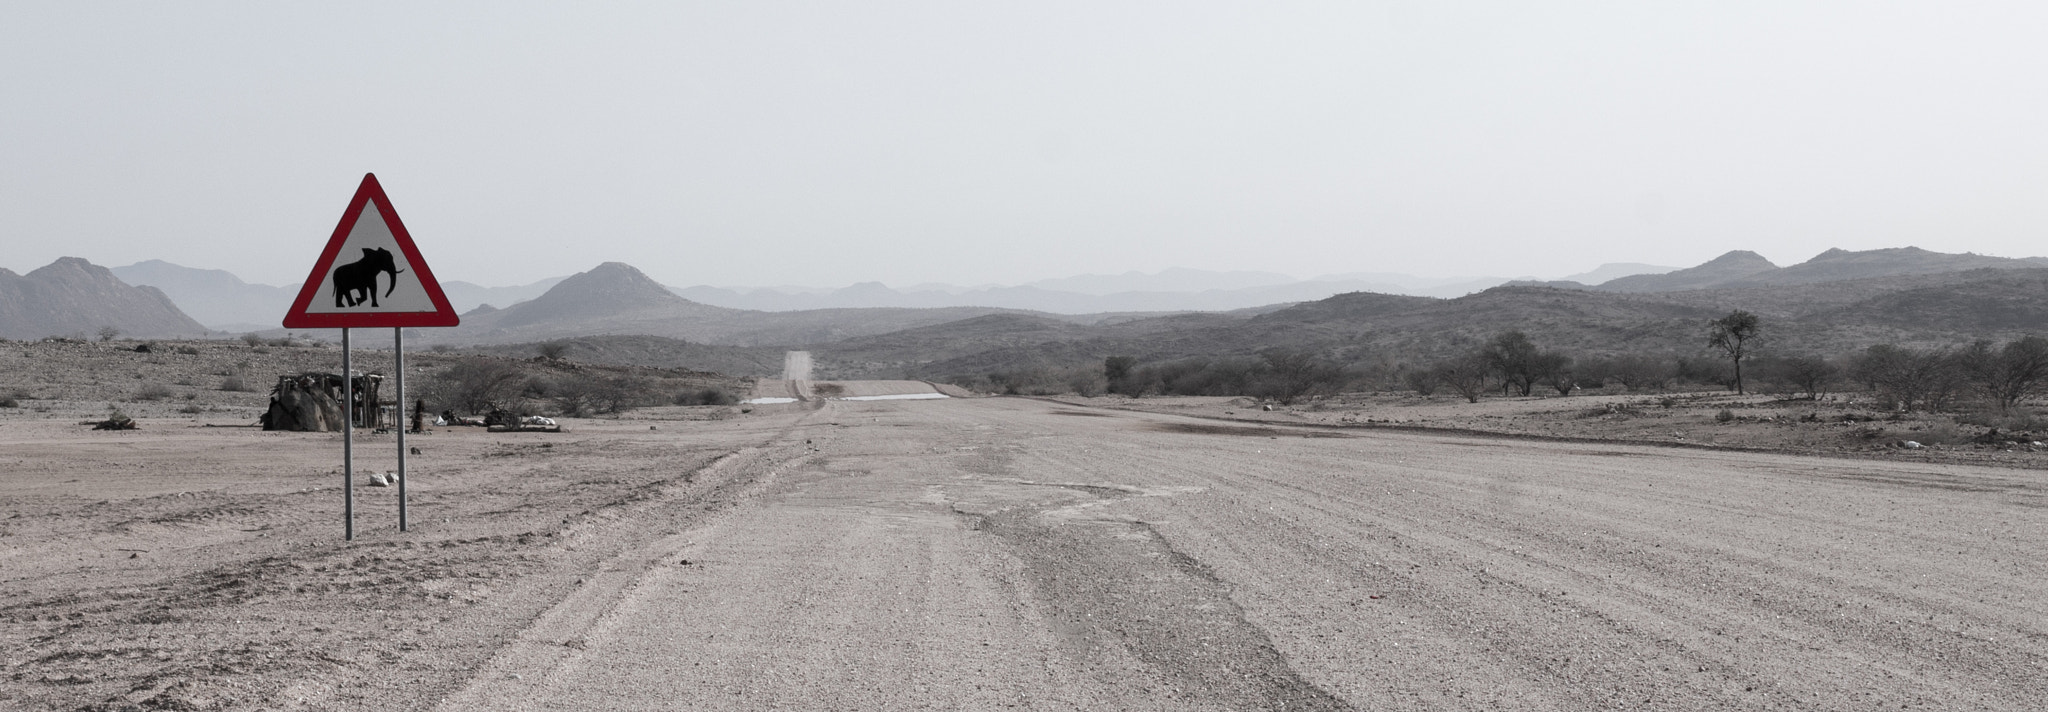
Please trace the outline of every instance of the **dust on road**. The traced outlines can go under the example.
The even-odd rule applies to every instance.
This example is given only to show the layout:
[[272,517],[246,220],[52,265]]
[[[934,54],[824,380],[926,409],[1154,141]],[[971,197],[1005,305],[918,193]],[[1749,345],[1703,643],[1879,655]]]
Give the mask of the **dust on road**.
[[[621,420],[579,429],[575,440],[442,439],[448,474],[417,480],[416,513],[438,508],[447,522],[345,544],[327,538],[318,496],[258,473],[199,504],[142,492],[96,504],[83,479],[135,476],[117,467],[48,470],[44,476],[83,480],[69,490],[37,484],[33,508],[8,494],[0,627],[7,657],[0,702],[58,709],[153,699],[221,708],[572,709],[1820,709],[2048,707],[2048,603],[2042,600],[2048,495],[2039,471],[1401,433],[1228,426],[1159,414],[1113,413],[1020,399],[792,403],[728,421],[659,426]],[[180,456],[237,458],[263,447],[259,438],[222,435],[200,449],[163,441],[138,470]],[[190,538],[127,570],[94,559],[113,543]],[[124,464],[133,452],[73,436],[40,455]]]

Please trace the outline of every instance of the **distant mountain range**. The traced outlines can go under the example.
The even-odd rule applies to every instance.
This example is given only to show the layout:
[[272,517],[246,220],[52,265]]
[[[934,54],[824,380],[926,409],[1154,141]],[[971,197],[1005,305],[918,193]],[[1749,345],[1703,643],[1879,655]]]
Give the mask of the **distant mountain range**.
[[0,338],[33,339],[54,336],[96,338],[102,329],[111,328],[123,337],[202,337],[209,330],[183,313],[164,292],[153,287],[130,286],[107,269],[79,258],[66,257],[23,275],[0,268]]
[[[149,260],[126,266],[110,268],[113,274],[127,284],[152,286],[164,291],[188,316],[216,330],[236,332],[276,329],[298,292],[298,288],[246,283],[231,273],[222,270],[185,267],[160,260]],[[526,285],[510,287],[485,287],[462,281],[441,282],[444,294],[458,312],[468,311],[487,303],[506,305],[535,298],[565,278],[557,277]]]
[[[1012,286],[963,287],[935,284],[896,289],[873,281],[836,289],[789,287],[733,288],[701,286],[665,289],[699,304],[751,311],[793,311],[872,308],[923,309],[957,307],[1044,312],[1072,315],[1143,312],[1225,311],[1316,300],[1344,292],[1363,291],[1452,298],[1508,282],[1505,278],[1423,278],[1393,273],[1336,274],[1303,281],[1275,273],[1241,271],[1223,272],[1175,268],[1152,274],[1083,275]],[[249,283],[221,270],[190,268],[155,259],[111,270],[126,283],[159,287],[193,318],[217,330],[239,332],[275,329],[298,289]],[[485,287],[462,281],[442,282],[443,291],[459,313],[488,304],[502,309],[540,296],[567,276],[511,287]],[[1611,264],[1568,279],[1602,278],[1670,269],[1638,264]]]
[[[821,368],[840,376],[937,377],[947,369],[1018,368],[1119,354],[1161,358],[1200,354],[1250,353],[1274,345],[1319,349],[1335,355],[1428,356],[1506,328],[1523,328],[1551,348],[1697,348],[1699,320],[1737,308],[1752,310],[1784,328],[1773,343],[1815,349],[1851,348],[1874,339],[1938,341],[1966,336],[2048,331],[2048,258],[2010,259],[1905,248],[1860,251],[1831,250],[1801,264],[1780,267],[1752,252],[1734,251],[1695,267],[1645,274],[1650,265],[1615,264],[1578,276],[1603,282],[1518,283],[1446,299],[1361,290],[1317,297],[1318,292],[1350,284],[1397,282],[1401,275],[1359,274],[1285,283],[1283,274],[1173,270],[1156,274],[1094,275],[1021,286],[948,291],[941,285],[900,292],[874,283],[809,294],[757,290],[742,297],[783,299],[776,310],[735,308],[687,296],[713,294],[708,288],[672,289],[621,263],[605,263],[589,271],[520,287],[488,288],[452,282],[442,286],[465,311],[460,328],[418,330],[418,343],[499,347],[559,339],[607,337],[609,346],[592,351],[653,366],[661,357],[663,338],[692,345],[669,349],[677,359],[710,359],[723,365],[774,364],[774,350],[801,345],[821,354]],[[0,336],[92,335],[105,325],[134,336],[197,335],[207,330],[186,311],[235,329],[271,332],[293,296],[286,288],[247,284],[226,272],[183,267],[153,260],[110,271],[72,257],[22,276],[0,269]],[[1205,291],[1107,291],[1128,287],[1181,288],[1222,285]],[[995,306],[959,306],[940,297],[971,299]],[[804,303],[863,306],[803,310]],[[1115,306],[1085,315],[1059,312]],[[368,346],[381,337],[374,331],[361,337]]]
[[1573,280],[1511,283],[1520,286],[1545,286],[1615,292],[1647,293],[1807,284],[1896,276],[1947,273],[1978,269],[2032,269],[2048,266],[2048,258],[2011,259],[1970,254],[1939,253],[1913,247],[1857,251],[1831,249],[1803,263],[1781,268],[1755,252],[1736,250],[1697,266],[1663,273],[1637,274],[1590,285]]

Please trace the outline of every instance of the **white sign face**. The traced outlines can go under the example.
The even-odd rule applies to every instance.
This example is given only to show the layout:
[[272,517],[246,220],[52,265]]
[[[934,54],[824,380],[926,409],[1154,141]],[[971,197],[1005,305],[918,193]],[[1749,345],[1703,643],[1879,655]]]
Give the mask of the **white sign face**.
[[420,280],[418,273],[408,261],[374,200],[364,203],[363,209],[314,298],[306,305],[305,312],[311,314],[340,314],[434,312],[436,307]]

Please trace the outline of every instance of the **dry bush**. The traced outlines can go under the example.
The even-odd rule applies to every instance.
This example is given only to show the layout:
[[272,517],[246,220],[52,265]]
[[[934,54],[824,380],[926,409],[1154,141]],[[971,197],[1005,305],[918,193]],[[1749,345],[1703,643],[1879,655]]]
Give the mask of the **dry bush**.
[[169,387],[161,384],[151,383],[143,386],[137,391],[134,397],[138,400],[151,401],[162,400],[171,397],[173,393]]
[[240,376],[230,375],[222,380],[219,386],[218,390],[232,392],[247,392],[255,390],[248,386]]
[[739,398],[721,388],[713,387],[706,388],[686,391],[679,394],[674,401],[676,405],[689,406],[712,405],[721,406],[738,404]]

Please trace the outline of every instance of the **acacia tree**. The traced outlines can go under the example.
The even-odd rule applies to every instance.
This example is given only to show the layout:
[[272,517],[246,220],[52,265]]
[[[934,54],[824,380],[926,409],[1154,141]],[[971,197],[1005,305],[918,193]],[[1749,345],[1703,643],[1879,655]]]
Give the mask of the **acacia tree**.
[[1136,358],[1129,356],[1108,356],[1104,362],[1104,375],[1108,392],[1135,396],[1139,394],[1132,391],[1128,382],[1131,378],[1137,362]]
[[2001,413],[2010,413],[2018,401],[2039,389],[2044,382],[2048,382],[2048,340],[2038,336],[2029,336],[2007,343],[2000,349],[1993,349],[1989,340],[1979,340],[1966,347],[1957,357],[1977,386],[1996,403]]
[[1725,317],[1711,321],[1708,346],[1720,349],[1732,360],[1734,369],[1734,385],[1739,394],[1745,393],[1741,370],[1742,362],[1754,349],[1754,343],[1761,335],[1760,319],[1755,315],[1737,308]]
[[1470,402],[1475,403],[1486,389],[1489,376],[1494,369],[1483,355],[1476,353],[1442,362],[1431,370],[1440,382],[1450,387]]
[[1535,384],[1543,377],[1541,352],[1522,331],[1509,331],[1496,335],[1481,351],[1481,358],[1503,379],[1504,385],[1517,389],[1522,396],[1529,396]]
[[1573,390],[1578,388],[1576,377],[1572,368],[1573,359],[1569,356],[1559,352],[1545,352],[1539,354],[1536,360],[1536,369],[1542,381],[1557,391],[1560,396],[1569,396]]

